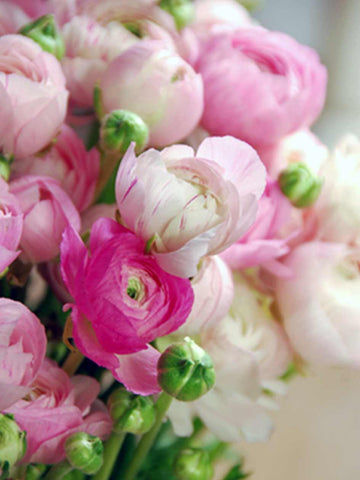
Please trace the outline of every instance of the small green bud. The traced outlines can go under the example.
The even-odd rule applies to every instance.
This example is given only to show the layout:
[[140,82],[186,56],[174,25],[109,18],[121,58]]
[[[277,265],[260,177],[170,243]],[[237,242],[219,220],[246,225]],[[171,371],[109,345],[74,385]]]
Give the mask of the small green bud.
[[26,432],[21,430],[14,418],[13,414],[0,414],[0,469],[7,469],[17,463],[25,454],[27,445],[26,442]]
[[29,464],[26,469],[26,471],[25,480],[40,480],[42,476],[47,469],[47,466],[42,464]]
[[322,184],[322,180],[312,173],[312,172],[305,164],[299,163],[292,163],[284,170],[280,174],[278,179],[280,188],[283,193],[296,208],[304,208],[312,206],[317,199],[320,193]]
[[140,153],[145,147],[148,141],[149,135],[148,128],[143,119],[136,114],[125,110],[114,110],[102,118],[100,130],[100,144],[102,149],[109,153],[118,153],[122,155],[126,152],[131,142],[135,142],[136,146],[135,149],[137,153]]
[[74,434],[67,438],[64,446],[67,459],[73,468],[77,469],[86,474],[91,475],[97,472],[103,464],[103,445],[101,440],[97,437],[83,432],[79,432]]
[[205,394],[212,388],[215,382],[215,372],[212,361],[210,356],[190,338],[186,337],[181,343],[171,345],[164,351],[159,360],[158,365],[158,381],[163,390],[170,395],[181,401],[193,401]]
[[22,27],[19,33],[30,38],[41,46],[43,50],[52,54],[59,60],[61,60],[65,53],[65,45],[56,25],[53,15],[44,15],[33,22],[29,23]]
[[180,30],[192,22],[194,18],[195,14],[195,8],[191,0],[161,0],[159,4],[161,8],[169,13],[173,16],[177,29]]
[[186,448],[179,453],[175,459],[173,466],[173,472],[178,480],[208,480],[212,479],[213,473],[213,469],[209,454],[206,450],[191,448]]
[[114,422],[113,429],[116,433],[127,432],[137,434],[143,434],[150,430],[155,421],[155,410],[153,400],[149,397],[144,397],[130,393],[124,388],[120,388],[112,393],[109,398],[108,403],[110,414]]

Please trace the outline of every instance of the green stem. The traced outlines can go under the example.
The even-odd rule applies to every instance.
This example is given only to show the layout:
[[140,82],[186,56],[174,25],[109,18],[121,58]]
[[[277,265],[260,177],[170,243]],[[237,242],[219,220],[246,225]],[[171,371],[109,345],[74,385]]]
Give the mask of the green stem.
[[48,472],[44,478],[44,480],[60,480],[67,474],[69,473],[74,469],[66,459],[57,464],[53,465]]
[[123,480],[134,480],[142,464],[155,440],[162,423],[164,417],[172,401],[172,397],[162,391],[155,405],[156,409],[156,419],[153,426],[141,439],[135,451],[131,461],[126,470]]
[[84,355],[80,352],[76,350],[77,351],[71,351],[67,357],[63,365],[62,364],[62,369],[70,376],[72,376],[77,370],[84,359]]
[[104,449],[103,464],[99,471],[93,476],[93,480],[108,480],[111,474],[122,445],[126,435],[126,432],[118,433],[113,432],[110,437],[105,444]]

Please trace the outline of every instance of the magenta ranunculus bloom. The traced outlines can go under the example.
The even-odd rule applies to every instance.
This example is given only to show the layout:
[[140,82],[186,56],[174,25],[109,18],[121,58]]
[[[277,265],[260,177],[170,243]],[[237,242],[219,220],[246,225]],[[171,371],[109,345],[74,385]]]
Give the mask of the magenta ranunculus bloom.
[[42,50],[40,46],[32,40],[21,35],[5,35],[0,38],[0,54],[1,58],[0,75],[0,148],[7,154],[13,154],[17,159],[34,154],[47,146],[57,134],[64,120],[66,113],[68,93],[65,87],[65,79],[58,61],[54,56]]
[[104,439],[110,434],[112,427],[112,422],[105,406],[96,399],[100,389],[98,382],[94,379],[87,376],[77,375],[71,378],[51,360],[45,359],[26,399],[20,400],[7,409],[4,413],[12,413],[21,429],[27,431],[27,451],[21,463],[28,463],[32,462],[50,464],[59,462],[65,455],[63,445],[68,436],[76,432],[86,432]]
[[10,194],[8,185],[0,176],[0,257],[0,273],[4,271],[15,259],[20,254],[20,250],[17,250],[20,240],[22,231],[23,219],[23,215],[18,201],[14,195]]
[[161,269],[152,255],[145,253],[145,243],[131,232],[113,220],[102,218],[95,222],[91,231],[89,252],[76,232],[71,226],[65,230],[61,247],[61,267],[64,280],[74,300],[72,306],[73,333],[74,341],[81,352],[100,365],[110,369],[116,378],[136,393],[149,394],[159,390],[156,378],[156,364],[159,353],[147,344],[154,339],[171,333],[183,324],[191,311],[193,300],[193,293],[190,281],[176,277],[165,272]]
[[272,144],[298,129],[306,127],[312,124],[321,111],[325,100],[327,77],[326,69],[320,62],[317,53],[306,46],[300,44],[285,34],[269,31],[263,28],[252,28],[220,33],[210,38],[203,48],[195,69],[202,75],[204,83],[205,101],[202,126],[213,135],[232,135],[251,144],[255,147]]
[[30,389],[30,385],[39,371],[42,362],[45,356],[46,344],[46,337],[44,328],[37,317],[21,303],[5,298],[0,298],[0,393],[0,412],[20,399],[28,393]]
[[77,210],[68,196],[63,190],[57,180],[49,177],[28,175],[20,178],[11,182],[10,189],[19,201],[21,209],[24,215],[23,228],[20,244],[23,254],[24,260],[34,263],[44,262],[50,260],[58,254],[62,233],[67,225],[71,224],[76,230],[80,230],[80,217]]
[[228,136],[207,138],[199,146],[196,155],[191,147],[184,145],[174,145],[159,152],[152,148],[136,158],[133,146],[129,148],[121,163],[116,180],[116,195],[118,207],[123,221],[128,228],[133,231],[146,242],[151,240],[153,253],[162,267],[170,273],[184,277],[196,276],[198,263],[203,256],[219,253],[236,241],[247,231],[255,219],[259,199],[264,189],[266,176],[265,169],[254,149],[244,142]]

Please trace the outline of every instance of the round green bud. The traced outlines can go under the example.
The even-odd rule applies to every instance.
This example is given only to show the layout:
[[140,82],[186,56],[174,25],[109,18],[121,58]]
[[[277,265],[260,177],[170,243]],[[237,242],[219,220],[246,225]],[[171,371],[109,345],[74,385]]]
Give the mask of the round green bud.
[[312,206],[317,199],[320,193],[322,184],[322,180],[313,173],[305,164],[299,163],[292,163],[284,170],[280,174],[278,179],[280,188],[282,192],[296,208],[304,208]]
[[26,469],[25,480],[40,480],[47,469],[47,466],[42,464],[29,464]]
[[72,434],[65,442],[64,447],[67,459],[73,468],[77,469],[86,474],[91,475],[97,472],[103,464],[103,445],[101,440],[97,437],[83,432]]
[[30,38],[41,46],[43,50],[52,54],[59,60],[61,60],[65,53],[65,47],[63,39],[59,32],[53,15],[45,15],[32,22],[27,24],[20,29],[19,33]]
[[166,349],[161,356],[158,362],[158,382],[164,391],[175,398],[182,401],[193,401],[205,394],[212,388],[215,382],[215,372],[212,361],[210,356],[190,338],[186,337],[181,343],[173,344]]
[[144,397],[130,393],[124,388],[120,388],[111,394],[108,401],[109,410],[113,421],[113,430],[118,433],[125,432],[136,434],[143,434],[150,430],[155,421],[155,409],[153,401],[150,397]]
[[179,452],[179,453],[175,459],[173,466],[173,472],[178,480],[208,480],[212,479],[213,473],[213,469],[209,454],[206,450],[191,448],[187,448]]
[[140,153],[145,147],[149,138],[149,131],[147,126],[140,116],[132,112],[124,110],[113,110],[102,119],[100,129],[100,144],[102,149],[109,153],[118,153],[122,155],[126,152],[131,142],[135,142],[136,146],[135,149],[136,153]]
[[192,22],[194,18],[195,14],[195,8],[191,0],[161,0],[159,4],[161,8],[169,13],[173,16],[177,29],[180,30]]
[[0,414],[0,468],[7,469],[17,463],[25,454],[27,445],[26,442],[26,432],[21,430],[14,418],[13,414]]

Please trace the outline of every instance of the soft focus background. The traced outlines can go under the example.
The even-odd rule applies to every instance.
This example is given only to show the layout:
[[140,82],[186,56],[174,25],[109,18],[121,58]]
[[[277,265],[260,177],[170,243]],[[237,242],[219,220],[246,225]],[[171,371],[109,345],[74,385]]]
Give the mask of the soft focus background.
[[[275,416],[276,429],[269,444],[240,446],[246,457],[247,470],[253,471],[252,480],[353,480],[360,478],[360,372],[343,369],[313,369],[307,378],[297,378],[291,382],[288,395],[280,401],[280,410]],[[262,8],[255,12],[255,17],[268,28],[288,33],[299,41],[315,48],[328,68],[329,84],[326,109],[314,129],[322,141],[332,147],[345,132],[352,132],[360,136],[360,31],[359,27],[360,13],[360,0],[264,0]]]

